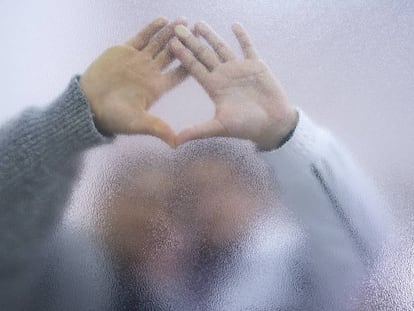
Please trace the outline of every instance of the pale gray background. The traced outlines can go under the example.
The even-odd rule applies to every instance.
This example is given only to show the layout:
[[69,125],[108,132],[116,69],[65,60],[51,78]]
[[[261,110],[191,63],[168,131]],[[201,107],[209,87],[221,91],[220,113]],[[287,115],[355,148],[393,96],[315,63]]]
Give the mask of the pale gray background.
[[[238,48],[230,29],[232,21],[241,21],[248,30],[262,56],[285,86],[292,102],[307,112],[312,118],[328,128],[343,140],[391,203],[391,207],[411,225],[413,220],[414,180],[413,98],[414,92],[414,0],[394,1],[371,0],[367,1],[290,1],[261,0],[253,1],[148,1],[110,1],[60,0],[24,1],[2,0],[0,4],[0,66],[2,73],[0,80],[2,98],[0,110],[0,123],[15,115],[27,106],[47,104],[64,89],[73,74],[82,72],[105,48],[127,39],[153,18],[161,15],[171,18],[186,16],[191,24],[199,20],[207,20],[233,47]],[[212,105],[202,89],[190,79],[180,87],[164,97],[153,111],[171,123],[174,129],[178,130],[191,123],[210,117],[214,111]]]

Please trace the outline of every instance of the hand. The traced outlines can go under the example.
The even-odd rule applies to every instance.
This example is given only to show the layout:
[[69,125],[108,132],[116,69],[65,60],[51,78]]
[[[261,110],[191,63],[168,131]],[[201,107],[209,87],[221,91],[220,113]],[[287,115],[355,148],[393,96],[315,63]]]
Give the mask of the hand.
[[[216,111],[213,119],[194,125],[179,133],[177,139],[177,145],[193,139],[204,138],[215,136],[226,136],[252,140],[262,150],[274,150],[296,125],[298,117],[295,109],[288,103],[285,93],[264,62],[260,60],[246,32],[240,24],[234,24],[232,28],[244,53],[244,59],[239,59],[222,39],[204,23],[197,23],[192,34],[185,26],[175,26],[176,37],[170,41],[170,49],[175,56],[182,64],[198,81],[204,88],[215,104]],[[196,36],[200,35],[211,45],[212,49],[205,45]]]
[[169,126],[162,120],[148,113],[147,110],[166,92],[184,80],[187,75],[186,70],[181,66],[164,73],[163,71],[174,59],[168,48],[167,43],[174,35],[174,26],[186,23],[180,19],[169,24],[165,18],[157,18],[135,36],[123,44],[117,45],[108,49],[92,63],[80,79],[80,84],[89,102],[94,116],[94,120],[97,128],[110,133],[119,134],[148,134],[156,136],[162,139],[172,146],[175,146],[175,134]]

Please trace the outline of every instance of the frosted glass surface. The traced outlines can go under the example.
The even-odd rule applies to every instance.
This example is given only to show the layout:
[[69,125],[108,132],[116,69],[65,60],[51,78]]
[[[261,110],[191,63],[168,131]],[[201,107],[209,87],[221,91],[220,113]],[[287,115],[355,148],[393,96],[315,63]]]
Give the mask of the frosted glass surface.
[[[413,208],[414,142],[413,138],[414,58],[414,2],[410,1],[204,1],[50,1],[19,1],[3,0],[0,4],[0,56],[2,104],[0,108],[0,125],[30,106],[44,107],[62,92],[73,75],[83,73],[89,64],[105,49],[130,37],[156,16],[176,17],[185,16],[191,25],[200,20],[208,22],[235,50],[239,48],[230,27],[233,21],[240,21],[249,32],[261,56],[284,86],[290,101],[320,126],[326,128],[346,146],[353,161],[380,195],[379,203],[390,215],[392,243],[379,251],[379,259],[366,271],[365,263],[336,210],[326,211],[312,200],[336,205],[331,196],[320,192],[324,184],[311,176],[311,169],[301,175],[297,168],[284,165],[285,158],[277,156],[270,165],[257,154],[251,142],[218,138],[190,143],[174,151],[157,139],[145,136],[119,136],[113,143],[90,150],[84,154],[82,164],[61,174],[62,180],[76,170],[77,182],[70,192],[61,220],[33,252],[38,260],[33,267],[15,273],[12,269],[0,270],[0,291],[7,289],[17,296],[0,297],[0,310],[4,301],[7,310],[20,310],[21,304],[35,310],[402,310],[414,310],[414,215]],[[190,78],[160,99],[151,112],[165,120],[177,131],[213,116],[215,107],[195,79]],[[375,202],[371,209],[351,211],[351,225],[355,225],[356,235],[373,244],[377,233],[370,229],[370,224],[389,223]],[[340,171],[360,194],[365,192],[357,174]],[[27,279],[23,288],[17,285],[20,279]],[[4,214],[1,224],[7,224],[8,214]]]

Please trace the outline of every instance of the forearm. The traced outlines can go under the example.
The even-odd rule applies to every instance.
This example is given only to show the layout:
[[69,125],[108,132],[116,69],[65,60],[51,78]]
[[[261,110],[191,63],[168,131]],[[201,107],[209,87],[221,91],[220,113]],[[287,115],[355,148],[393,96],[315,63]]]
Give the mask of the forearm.
[[14,270],[19,268],[31,259],[33,248],[48,234],[59,219],[75,177],[81,152],[95,145],[110,140],[98,133],[94,126],[87,101],[79,87],[77,77],[74,77],[66,90],[45,109],[31,109],[24,112],[17,118],[6,123],[0,130],[0,267],[2,275],[12,274]]

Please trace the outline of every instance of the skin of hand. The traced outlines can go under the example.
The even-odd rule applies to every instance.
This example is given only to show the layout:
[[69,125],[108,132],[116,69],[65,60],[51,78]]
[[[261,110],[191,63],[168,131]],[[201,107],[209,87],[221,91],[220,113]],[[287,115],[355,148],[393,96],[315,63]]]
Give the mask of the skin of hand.
[[174,35],[174,26],[186,24],[185,19],[178,19],[170,23],[164,18],[157,18],[146,26],[136,35],[124,43],[111,47],[103,52],[87,69],[80,79],[80,86],[89,102],[96,126],[100,131],[116,134],[149,134],[160,138],[171,146],[175,146],[176,135],[167,123],[146,111],[165,93],[183,81],[187,75],[185,68],[181,66],[165,71],[168,65],[172,64],[174,57],[168,47],[168,42]]
[[[298,121],[298,113],[289,103],[281,86],[264,62],[259,58],[247,33],[239,23],[234,24],[232,29],[243,51],[244,58],[240,59],[218,35],[204,21],[196,24],[192,32],[183,25],[176,25],[175,30],[176,37],[169,42],[170,50],[188,71],[203,87],[215,104],[216,109],[214,118],[194,125],[181,131],[177,137],[177,145],[190,140],[218,136],[225,136],[251,140],[256,143],[259,150],[269,150],[276,149],[288,134],[295,128]],[[199,40],[199,36],[204,38],[211,48]]]

